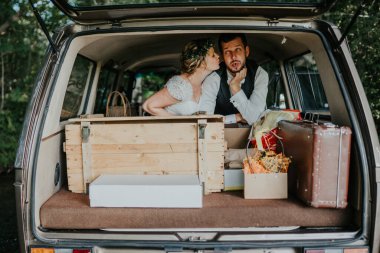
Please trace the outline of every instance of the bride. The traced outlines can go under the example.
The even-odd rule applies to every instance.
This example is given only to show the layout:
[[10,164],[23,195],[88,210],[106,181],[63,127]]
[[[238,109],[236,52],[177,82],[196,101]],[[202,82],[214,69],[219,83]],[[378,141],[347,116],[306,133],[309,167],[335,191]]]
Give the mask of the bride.
[[203,80],[213,71],[219,69],[219,55],[215,52],[214,43],[209,39],[199,39],[187,43],[182,51],[181,58],[181,74],[171,77],[162,89],[147,99],[143,105],[143,109],[151,115],[165,116],[174,115],[190,115],[199,111]]

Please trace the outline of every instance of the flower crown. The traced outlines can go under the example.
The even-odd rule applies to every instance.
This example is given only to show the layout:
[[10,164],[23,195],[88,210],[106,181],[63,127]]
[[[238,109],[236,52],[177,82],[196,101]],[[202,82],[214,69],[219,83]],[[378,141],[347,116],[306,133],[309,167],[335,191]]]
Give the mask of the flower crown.
[[193,41],[193,42],[195,45],[191,48],[183,51],[183,58],[187,60],[206,56],[209,49],[215,46],[214,42],[210,39],[200,39],[198,40]]

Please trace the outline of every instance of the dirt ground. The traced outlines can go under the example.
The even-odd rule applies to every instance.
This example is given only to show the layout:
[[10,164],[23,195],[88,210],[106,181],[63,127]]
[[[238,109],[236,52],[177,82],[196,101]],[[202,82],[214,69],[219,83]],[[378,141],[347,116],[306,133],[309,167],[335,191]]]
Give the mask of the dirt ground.
[[15,206],[15,200],[13,182],[14,184],[14,171],[9,172],[4,172],[0,174],[0,229],[0,253],[14,253],[19,252],[18,248],[17,229],[16,215]]

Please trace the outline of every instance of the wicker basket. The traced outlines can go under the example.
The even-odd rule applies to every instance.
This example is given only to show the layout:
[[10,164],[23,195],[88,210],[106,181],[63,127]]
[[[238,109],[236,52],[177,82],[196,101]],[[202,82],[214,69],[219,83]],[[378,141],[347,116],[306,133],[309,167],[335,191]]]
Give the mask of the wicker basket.
[[118,91],[114,91],[109,94],[107,101],[106,112],[106,117],[117,117],[130,116],[131,114],[131,108],[128,100],[126,96],[122,93]]

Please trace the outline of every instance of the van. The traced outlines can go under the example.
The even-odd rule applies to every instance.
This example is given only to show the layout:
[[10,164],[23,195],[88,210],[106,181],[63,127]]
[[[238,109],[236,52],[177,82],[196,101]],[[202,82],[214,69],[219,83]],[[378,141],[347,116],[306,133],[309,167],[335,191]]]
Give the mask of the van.
[[[82,252],[105,253],[128,252],[233,252],[313,253],[320,252],[380,253],[380,146],[367,98],[346,42],[337,26],[315,18],[326,11],[336,2],[325,0],[301,1],[127,1],[107,1],[53,0],[51,1],[75,22],[63,27],[50,39],[45,62],[37,78],[25,119],[16,160],[16,178],[15,182],[20,252]],[[138,208],[90,207],[88,195],[85,188],[77,191],[70,190],[73,169],[69,168],[72,161],[68,160],[67,129],[87,118],[102,121],[106,112],[108,95],[113,91],[122,91],[128,100],[128,115],[114,121],[136,120],[129,133],[140,130],[139,123],[155,118],[144,114],[142,104],[149,95],[158,90],[168,77],[179,72],[179,54],[185,43],[196,38],[210,38],[217,40],[220,33],[245,33],[252,52],[250,56],[269,73],[267,108],[274,110],[286,109],[299,110],[303,116],[308,113],[319,116],[321,121],[351,128],[352,132],[348,189],[348,205],[345,209],[308,207],[289,192],[288,198],[277,200],[246,200],[240,197],[241,192],[214,192],[204,197],[202,208]],[[195,116],[163,120],[173,126],[191,123]],[[154,132],[145,131],[147,136],[167,135],[166,128],[152,128]],[[84,125],[76,134],[78,140],[92,136]],[[194,161],[177,159],[176,164],[180,167]],[[91,157],[83,156],[77,163],[93,162]],[[187,132],[172,131],[170,135],[188,136]],[[111,125],[106,125],[107,133],[112,133]],[[220,124],[220,118],[216,115],[213,122]],[[105,166],[99,159],[98,166]]]

